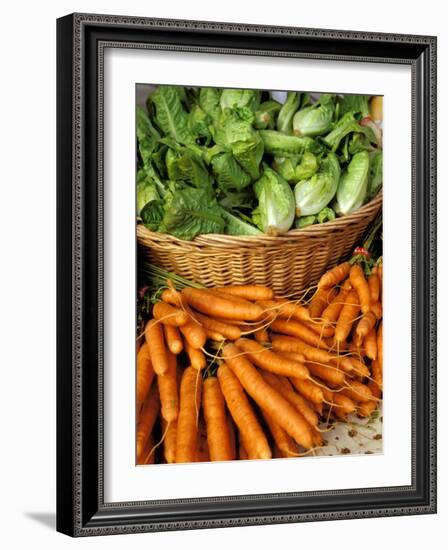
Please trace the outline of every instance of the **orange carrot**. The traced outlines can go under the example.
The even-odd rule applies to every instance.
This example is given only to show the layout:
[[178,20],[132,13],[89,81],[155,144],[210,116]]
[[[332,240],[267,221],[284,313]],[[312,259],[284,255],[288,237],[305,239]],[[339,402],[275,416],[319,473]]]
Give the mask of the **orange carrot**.
[[226,339],[223,335],[214,331],[212,331],[208,329],[206,329],[206,335],[207,339],[213,340],[219,342],[225,341]]
[[223,297],[223,298],[201,289],[189,288],[183,288],[182,293],[189,304],[200,312],[216,317],[244,320],[257,320],[262,314],[262,308],[256,304],[250,303],[246,304],[237,302]]
[[383,389],[383,377],[382,373],[383,369],[383,323],[381,322],[378,328],[377,335],[377,360],[372,362],[372,376],[376,383],[377,383],[381,390]]
[[319,419],[315,412],[309,405],[306,399],[294,391],[293,387],[287,378],[281,376],[277,376],[269,372],[261,371],[263,378],[279,393],[293,405],[296,409],[312,427],[318,427]]
[[362,313],[365,314],[369,312],[371,303],[369,286],[365,278],[364,273],[362,267],[358,264],[354,264],[350,270],[350,281],[353,287],[356,291],[358,295]]
[[309,313],[312,318],[319,318],[324,310],[325,310],[332,301],[337,294],[337,290],[334,288],[319,288],[314,295],[309,305]]
[[241,335],[241,330],[238,326],[232,325],[204,315],[195,312],[194,315],[195,317],[205,329],[221,334],[225,337],[230,340],[234,340],[238,339]]
[[272,346],[274,350],[282,352],[302,354],[308,360],[320,363],[328,363],[331,361],[332,357],[329,352],[314,347],[297,338],[274,334],[272,337]]
[[189,363],[190,361],[191,366],[197,370],[201,370],[205,368],[207,363],[206,364],[206,359],[205,355],[202,350],[193,348],[187,341],[185,344],[185,350],[189,358]]
[[306,360],[305,355],[301,354],[303,353],[284,352],[280,352],[280,354],[296,362],[303,363],[305,363]]
[[346,302],[342,309],[337,322],[334,338],[336,343],[342,343],[347,339],[353,324],[359,312],[359,298],[356,290],[351,290],[348,295]]
[[365,338],[365,337],[375,326],[377,320],[375,315],[370,310],[368,313],[363,315],[358,324],[355,331],[357,336],[361,339]]
[[206,423],[201,413],[198,420],[198,462],[210,462],[210,455],[208,445]]
[[310,321],[311,319],[307,308],[304,306],[296,302],[292,302],[285,299],[279,299],[275,300],[261,300],[257,302],[264,310],[264,314],[268,315],[272,319],[276,318],[285,319],[291,319],[301,321]]
[[349,387],[344,388],[341,393],[345,395],[351,399],[355,401],[362,402],[370,401],[372,398],[372,393],[370,389],[367,385],[361,383],[355,380],[351,380],[349,383]]
[[365,336],[364,341],[366,355],[369,359],[374,360],[377,358],[377,335],[374,326],[369,333]]
[[242,437],[241,432],[239,432],[239,438],[238,436],[239,441],[238,448],[238,456],[239,460],[248,460],[248,454],[244,446],[243,438]]
[[309,361],[308,360],[305,364],[311,374],[321,379],[335,385],[343,385],[345,382],[345,376],[343,372],[335,367],[331,366],[327,366],[319,364]]
[[368,284],[370,292],[370,297],[371,303],[379,302],[380,292],[380,280],[378,274],[378,266],[373,266],[372,270],[368,280]]
[[297,391],[306,399],[315,405],[321,405],[324,400],[323,392],[321,387],[316,385],[312,381],[308,380],[302,380],[295,378],[290,378],[290,380]]
[[178,354],[182,352],[183,348],[183,344],[181,336],[177,327],[168,325],[164,325],[164,334],[166,343],[168,348],[171,353]]
[[192,367],[187,367],[184,371],[182,376],[180,390],[180,404],[177,425],[176,452],[176,463],[194,462],[198,460],[198,431],[197,416],[199,409],[201,400],[202,380],[197,371]]
[[153,383],[139,415],[136,430],[136,446],[137,464],[145,457],[142,457],[145,445],[153,429],[153,427],[157,418],[160,407],[159,395],[157,389],[157,385]]
[[309,378],[309,372],[303,364],[291,360],[275,353],[253,340],[242,338],[236,341],[237,347],[246,354],[250,361],[256,365],[268,371],[287,376],[292,376],[303,379]]
[[272,329],[280,333],[300,338],[304,342],[317,348],[328,349],[327,345],[320,336],[303,324],[296,321],[290,321],[279,319],[270,324]]
[[254,336],[256,341],[260,343],[265,343],[270,341],[269,337],[269,333],[267,329],[265,328],[260,328],[254,332]]
[[322,322],[318,322],[303,322],[303,324],[317,334],[322,339],[329,338],[334,335],[334,328],[331,326],[329,326]]
[[271,300],[273,296],[273,290],[265,286],[259,285],[230,285],[232,286],[216,287],[217,290],[224,293],[245,298],[245,299],[253,301],[262,300]]
[[162,417],[162,429],[165,436],[163,441],[164,451],[164,456],[165,460],[168,464],[175,463],[176,459],[176,449],[177,427],[177,420],[168,424]]
[[374,314],[375,316],[378,320],[382,318],[382,306],[380,302],[375,302],[371,304],[371,310]]
[[383,389],[383,384],[382,371],[381,364],[378,358],[372,362],[372,377],[381,390]]
[[176,326],[176,327],[184,325],[189,321],[189,317],[187,313],[176,307],[170,305],[163,301],[154,304],[153,311],[154,318],[158,320],[165,325]]
[[223,349],[223,355],[227,364],[238,378],[245,390],[250,395],[263,411],[269,415],[276,422],[300,445],[307,449],[311,448],[312,444],[312,438],[309,425],[293,406],[267,383],[248,359],[239,355],[239,350],[234,344],[227,344]]
[[318,288],[321,289],[332,287],[338,284],[342,281],[349,275],[351,266],[349,262],[344,262],[334,267],[322,275],[318,283]]
[[285,458],[297,456],[298,454],[298,450],[294,443],[293,439],[287,433],[278,423],[274,421],[270,415],[263,411],[262,412],[263,417],[268,427],[276,446],[280,451],[281,456]]
[[162,301],[166,302],[168,304],[179,307],[184,309],[186,305],[186,301],[182,296],[180,292],[174,289],[168,288],[170,289],[165,289],[162,293],[160,297]]
[[154,372],[147,345],[145,341],[140,348],[137,355],[136,391],[136,405],[137,415],[140,410],[141,406],[147,395],[154,376]]
[[205,329],[200,325],[193,321],[189,321],[187,324],[180,327],[180,330],[184,337],[186,341],[192,348],[197,349],[201,349],[205,344],[207,339],[207,335]]
[[166,373],[157,376],[158,387],[160,396],[162,417],[168,422],[172,422],[176,420],[178,416],[179,403],[178,402],[177,375],[177,356],[167,351],[169,367]]
[[351,285],[347,279],[348,284],[344,283],[339,292],[331,302],[324,310],[321,315],[322,318],[325,323],[330,324],[336,323],[336,322],[345,303],[350,290],[351,290]]
[[381,390],[378,385],[374,380],[369,380],[368,382],[368,386],[370,389],[374,397],[380,399],[381,397]]
[[347,357],[344,359],[347,359],[350,363],[352,365],[352,369],[351,373],[361,377],[368,377],[370,376],[370,372],[367,366],[361,361],[355,357]]
[[210,457],[210,461],[222,461],[233,460],[235,457],[232,448],[226,413],[224,398],[222,394],[218,379],[215,377],[209,377],[204,381],[203,388],[203,406],[204,416],[207,428],[207,438]]
[[164,374],[168,369],[168,360],[162,327],[156,320],[152,319],[146,324],[145,331],[145,337],[154,371],[157,374]]
[[376,410],[377,406],[377,402],[374,400],[370,401],[368,401],[360,403],[359,404],[357,408],[357,414],[362,417],[366,417],[364,418],[370,417],[372,413]]
[[335,409],[337,409],[345,416],[352,413],[356,410],[356,406],[354,402],[348,397],[338,392],[332,392],[329,390],[322,389],[326,400],[336,405]]
[[221,364],[217,371],[218,378],[227,406],[234,421],[240,432],[240,451],[242,439],[248,459],[257,458],[267,459],[272,457],[271,451],[265,435],[238,379],[226,364]]

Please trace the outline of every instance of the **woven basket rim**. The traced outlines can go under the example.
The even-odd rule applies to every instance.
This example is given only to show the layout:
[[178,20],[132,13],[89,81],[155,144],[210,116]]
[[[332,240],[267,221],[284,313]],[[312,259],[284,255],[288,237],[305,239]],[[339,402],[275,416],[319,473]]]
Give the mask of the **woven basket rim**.
[[376,209],[382,202],[382,191],[376,197],[355,211],[332,221],[314,225],[299,229],[293,229],[283,234],[276,236],[263,235],[245,236],[235,236],[223,234],[210,234],[200,235],[189,241],[180,239],[174,236],[165,233],[155,232],[150,230],[140,223],[137,226],[137,230],[141,237],[160,240],[179,246],[214,245],[220,244],[221,245],[236,246],[246,244],[256,245],[258,243],[273,244],[277,242],[287,241],[292,238],[296,238],[301,235],[308,237],[316,236],[328,233],[339,228],[344,227],[357,220],[372,209]]

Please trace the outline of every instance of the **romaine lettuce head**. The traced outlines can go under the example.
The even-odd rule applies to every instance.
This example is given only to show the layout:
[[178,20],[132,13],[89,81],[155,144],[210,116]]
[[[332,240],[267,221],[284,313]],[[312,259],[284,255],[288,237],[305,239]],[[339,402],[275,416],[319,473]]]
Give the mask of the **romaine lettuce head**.
[[345,215],[359,208],[364,203],[367,193],[367,189],[369,177],[369,155],[367,151],[361,151],[353,156],[346,170],[341,177],[339,185],[337,190],[335,208],[336,212],[341,215]]
[[294,115],[293,122],[293,133],[298,136],[318,136],[323,135],[331,129],[334,112],[334,105],[332,96],[323,94],[317,102],[300,110]]
[[212,187],[212,179],[206,168],[204,163],[200,156],[193,151],[185,147],[182,147],[176,150],[172,149],[168,149],[166,156],[166,165],[169,179],[173,181],[190,183],[196,187]]
[[383,178],[383,154],[382,150],[374,150],[370,155],[370,162],[369,179],[367,195],[367,200],[370,200],[374,198],[382,188]]
[[219,119],[219,124],[215,136],[215,140],[218,145],[231,152],[235,159],[245,172],[247,172],[253,180],[259,177],[259,167],[263,154],[264,149],[262,140],[258,132],[253,129],[252,124],[254,117],[253,113],[246,108],[238,108],[230,109],[226,108],[222,113]]
[[214,175],[219,187],[224,191],[234,190],[239,191],[248,186],[251,182],[251,178],[241,167],[230,152],[224,152],[213,156],[211,162]]
[[294,181],[295,177],[295,170],[299,160],[299,155],[294,157],[275,157],[271,167],[284,179],[289,182]]
[[217,120],[221,112],[220,103],[220,90],[216,88],[210,88],[204,87],[200,89],[198,102],[203,111],[211,117],[213,121]]
[[340,176],[340,167],[336,155],[330,152],[327,157],[323,159],[318,172],[309,179],[298,182],[295,187],[294,191],[296,206],[296,216],[305,216],[318,214],[324,207],[326,207],[333,198],[337,190]]
[[349,112],[344,114],[335,125],[331,132],[322,138],[325,144],[334,152],[338,147],[342,139],[349,134],[355,132],[364,134],[370,143],[377,144],[377,139],[372,129],[367,126],[361,126],[356,119],[353,113]]
[[265,153],[280,157],[292,157],[302,154],[304,151],[313,149],[315,147],[315,143],[313,139],[309,137],[299,137],[285,134],[281,132],[273,130],[260,130],[259,134],[263,141]]
[[344,115],[345,113],[349,112],[360,115],[364,117],[369,115],[369,96],[365,95],[357,95],[345,94],[340,101],[339,112],[340,116]]
[[264,233],[274,236],[288,231],[291,227],[293,223],[295,215],[295,206],[293,193],[288,183],[278,174],[266,165],[263,165],[263,174],[259,180],[255,183],[255,192],[259,202],[258,206],[253,213],[253,218],[254,222]]
[[136,114],[136,129],[138,144],[138,148],[143,164],[147,164],[158,145],[158,140],[160,139],[160,135],[151,122],[146,112],[141,107],[137,107]]
[[260,104],[259,108],[256,112],[253,124],[256,129],[274,128],[276,124],[276,118],[281,108],[281,104],[276,101],[271,99]]
[[287,98],[280,111],[277,120],[277,129],[281,132],[288,134],[290,134],[292,130],[292,123],[293,117],[297,110],[299,106],[301,99],[301,94],[296,92],[287,92]]
[[145,226],[152,231],[158,231],[163,220],[164,214],[164,200],[160,199],[150,201],[145,205],[141,211],[140,215]]
[[294,174],[292,181],[298,181],[311,178],[317,171],[319,167],[318,158],[313,154],[311,152],[305,151],[303,155],[299,164],[295,167]]
[[152,201],[156,200],[160,198],[160,196],[157,190],[157,185],[155,181],[147,175],[146,170],[140,169],[137,174],[136,199],[137,215],[140,215],[143,208],[146,204]]
[[180,188],[175,189],[165,201],[165,212],[162,223],[159,230],[170,234],[180,239],[187,240],[191,240],[200,234],[215,233],[223,233],[225,228],[225,222],[222,216],[222,210],[210,190],[202,188],[194,188],[185,186]]
[[193,143],[194,139],[193,135],[190,131],[188,124],[188,114],[184,109],[180,98],[179,87],[159,85],[151,95],[150,99],[155,107],[155,119],[158,125],[165,134],[173,138],[177,143],[184,144]]
[[201,138],[205,139],[205,146],[211,141],[212,135],[210,127],[212,123],[212,118],[198,105],[193,105],[190,112],[188,116],[188,126],[190,131],[193,135],[196,140]]
[[257,110],[260,104],[261,92],[257,90],[245,89],[223,89],[220,99],[220,103],[221,109],[240,107],[247,108],[254,112]]

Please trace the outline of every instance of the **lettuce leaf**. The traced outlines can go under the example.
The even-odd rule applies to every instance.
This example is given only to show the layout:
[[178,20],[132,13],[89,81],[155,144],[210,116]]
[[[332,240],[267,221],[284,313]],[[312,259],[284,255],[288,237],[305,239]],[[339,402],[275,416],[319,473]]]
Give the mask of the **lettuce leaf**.
[[223,89],[220,100],[220,105],[222,110],[229,108],[246,108],[254,112],[257,110],[260,104],[261,94],[259,90],[243,89]]
[[202,158],[193,151],[185,147],[177,150],[169,149],[166,155],[166,164],[169,179],[178,182],[186,182],[198,187],[211,187],[213,181],[203,162]]
[[175,190],[165,204],[165,212],[162,223],[159,230],[170,234],[180,239],[187,240],[193,240],[198,234],[217,233],[223,233],[225,228],[225,222],[223,217],[221,208],[212,194],[208,189],[186,187]]
[[158,146],[158,140],[160,139],[160,135],[152,124],[146,112],[141,107],[137,107],[136,114],[136,129],[138,144],[138,148],[143,164],[147,163]]
[[219,187],[224,191],[235,190],[239,191],[248,186],[251,182],[251,178],[240,166],[231,153],[225,152],[214,156],[211,161],[213,172]]
[[163,131],[167,135],[172,137],[176,142],[184,145],[194,142],[194,138],[189,129],[188,122],[188,115],[182,105],[178,88],[174,86],[161,86],[157,87],[150,97],[152,102],[155,106],[156,111],[155,115],[155,119],[158,125]]

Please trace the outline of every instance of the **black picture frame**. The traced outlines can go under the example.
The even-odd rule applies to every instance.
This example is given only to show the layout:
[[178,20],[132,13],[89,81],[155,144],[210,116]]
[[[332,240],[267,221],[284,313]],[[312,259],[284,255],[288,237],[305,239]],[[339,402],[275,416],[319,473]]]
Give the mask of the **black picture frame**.
[[[436,37],[423,36],[159,19],[89,14],[72,14],[57,20],[57,314],[58,340],[57,363],[57,530],[72,536],[81,536],[341,519],[436,513],[436,52]],[[412,68],[412,159],[412,347],[412,485],[381,488],[203,498],[155,502],[104,503],[102,474],[103,366],[102,358],[103,342],[103,282],[102,81],[103,77],[102,54],[108,45],[124,48],[151,48],[241,54],[405,64]]]

